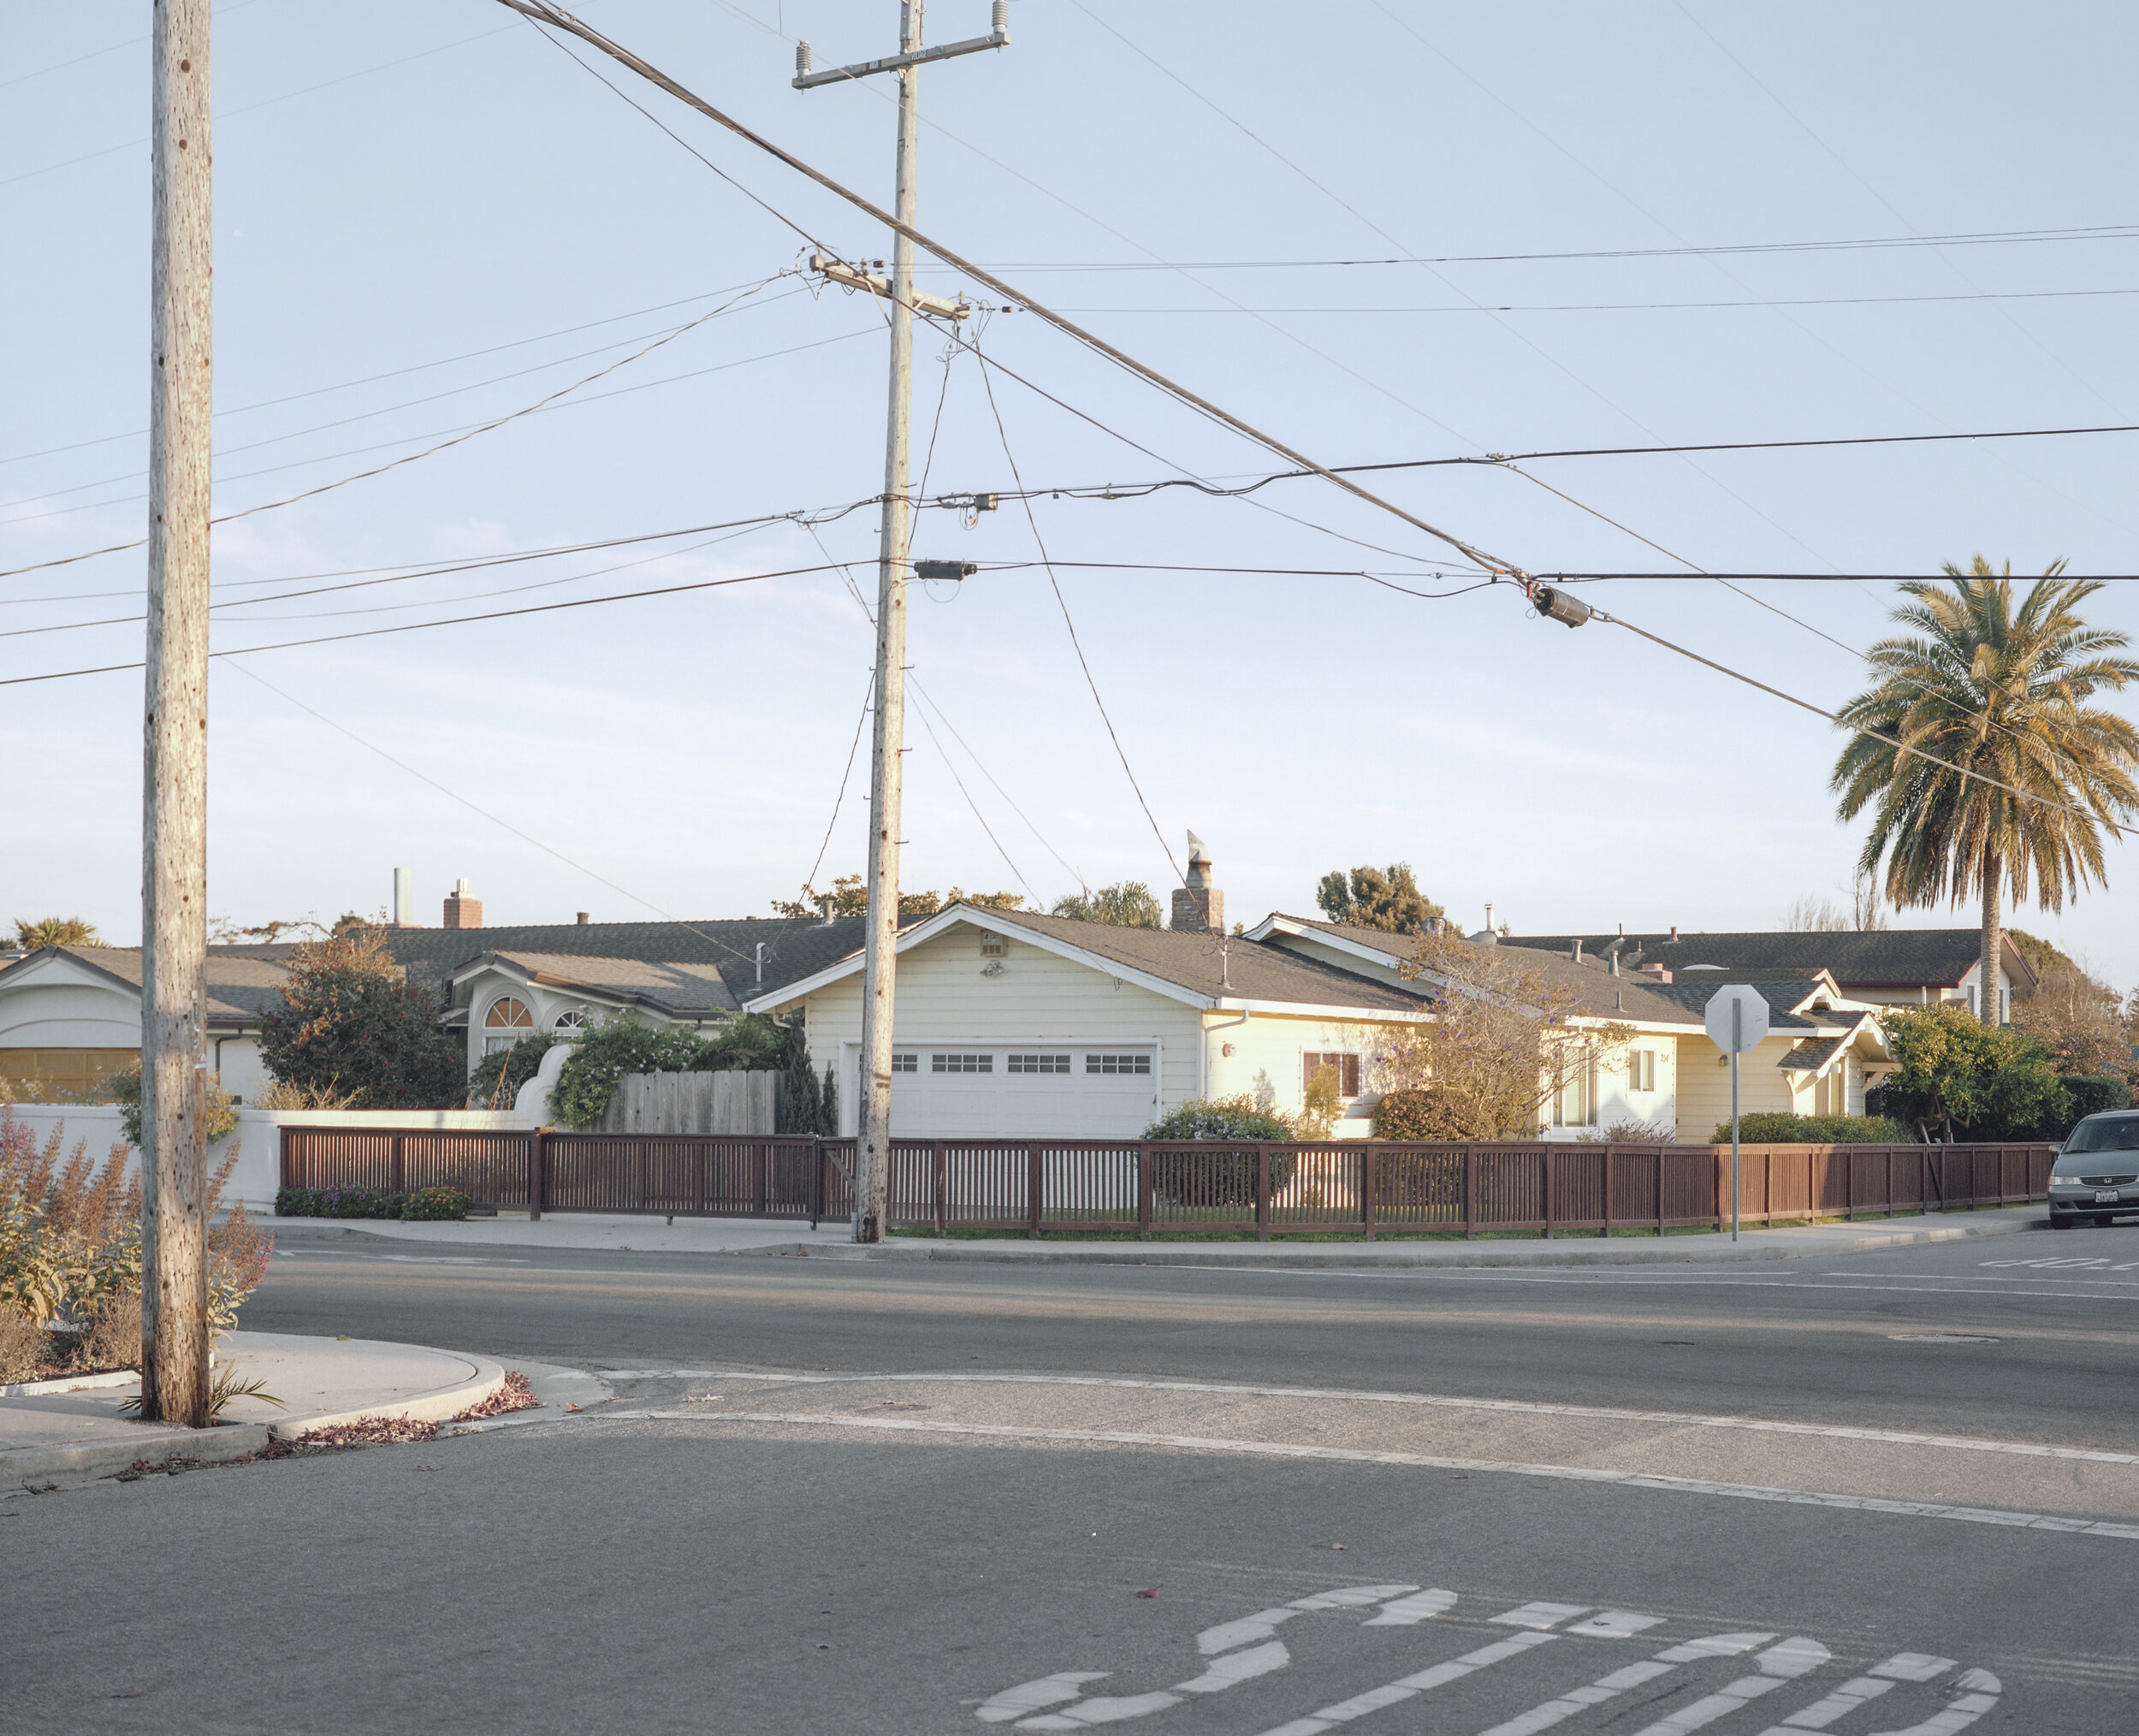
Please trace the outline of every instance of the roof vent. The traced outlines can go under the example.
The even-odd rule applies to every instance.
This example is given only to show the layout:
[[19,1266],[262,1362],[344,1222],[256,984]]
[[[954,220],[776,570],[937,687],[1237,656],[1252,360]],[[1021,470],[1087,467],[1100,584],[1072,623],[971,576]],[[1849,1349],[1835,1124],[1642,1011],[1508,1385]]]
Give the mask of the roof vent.
[[589,926],[590,919],[590,913],[584,911],[576,912],[576,926]]

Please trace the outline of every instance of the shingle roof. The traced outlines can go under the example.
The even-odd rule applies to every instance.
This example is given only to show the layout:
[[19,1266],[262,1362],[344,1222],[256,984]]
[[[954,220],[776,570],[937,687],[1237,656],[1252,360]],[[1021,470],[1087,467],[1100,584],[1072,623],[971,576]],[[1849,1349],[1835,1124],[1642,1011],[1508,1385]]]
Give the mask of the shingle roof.
[[[1690,1014],[1686,1004],[1660,992],[1660,986],[1627,976],[1612,977],[1607,969],[1587,960],[1579,965],[1564,954],[1557,957],[1541,951],[1522,955],[1520,964],[1549,986],[1574,992],[1573,1010],[1585,1017],[1629,1019],[1643,1022],[1699,1026],[1702,1022],[1698,1008]],[[1414,943],[1413,936],[1287,915],[1282,920],[1320,931],[1402,959],[1411,957]],[[1443,935],[1442,944],[1486,951],[1485,945]]]
[[1797,1071],[1817,1071],[1849,1040],[1846,1036],[1833,1039],[1809,1040],[1798,1043],[1777,1060],[1778,1069]]
[[[388,947],[412,979],[439,986],[460,966],[486,952],[538,954],[557,958],[634,960],[652,963],[714,967],[733,1003],[811,974],[855,951],[863,941],[864,919],[855,917],[832,921],[791,918],[505,926],[461,929],[392,927],[384,931]],[[764,984],[756,981],[755,946],[765,945]]]
[[1046,934],[1116,963],[1201,994],[1247,1000],[1418,1012],[1425,998],[1425,991],[1376,981],[1267,944],[1232,937],[1223,962],[1224,982],[1221,981],[1220,935],[1135,927],[1026,913],[965,907],[965,914],[979,926]]
[[[1769,1004],[1770,1030],[1784,1032],[1816,1030],[1819,1020],[1791,1014],[1787,1010],[1806,998],[1807,986],[1804,978],[1757,981],[1744,984],[1731,975],[1703,974],[1689,981],[1648,985],[1649,992],[1660,999],[1674,1002],[1692,1015],[1697,1022],[1703,1022],[1706,1004],[1725,983],[1751,987]],[[1828,1016],[1828,1022],[1853,1023],[1861,1015],[1852,1011],[1837,1011]]]
[[633,959],[548,953],[493,951],[480,957],[506,961],[542,980],[604,992],[651,1004],[658,1010],[678,1017],[706,1017],[738,1010],[739,1004],[714,965],[657,963]]
[[[253,1019],[280,1003],[287,973],[279,963],[254,957],[250,953],[232,954],[210,946],[206,966],[207,1012],[211,1020]],[[139,949],[69,946],[58,949],[139,989],[141,981],[141,960]]]
[[[1661,964],[1675,971],[1693,964],[1713,964],[1731,972],[1828,969],[1843,986],[1957,986],[1981,957],[1980,933],[1975,927],[1863,931],[1769,931],[1682,934],[1674,941],[1668,933],[1626,934],[1620,955],[1623,963]],[[1502,944],[1568,955],[1575,938],[1583,939],[1585,953],[1600,953],[1621,936],[1562,934],[1505,936]],[[2026,966],[2008,939],[2007,966]]]

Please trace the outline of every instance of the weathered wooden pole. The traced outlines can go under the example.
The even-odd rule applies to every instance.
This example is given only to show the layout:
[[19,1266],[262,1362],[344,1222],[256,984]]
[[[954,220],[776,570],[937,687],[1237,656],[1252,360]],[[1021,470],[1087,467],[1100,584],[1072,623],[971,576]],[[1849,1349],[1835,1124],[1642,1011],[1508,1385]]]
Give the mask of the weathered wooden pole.
[[153,75],[151,483],[145,662],[142,989],[143,1415],[195,1428],[210,1423],[205,1245],[205,756],[208,696],[212,335],[210,0],[154,0]]

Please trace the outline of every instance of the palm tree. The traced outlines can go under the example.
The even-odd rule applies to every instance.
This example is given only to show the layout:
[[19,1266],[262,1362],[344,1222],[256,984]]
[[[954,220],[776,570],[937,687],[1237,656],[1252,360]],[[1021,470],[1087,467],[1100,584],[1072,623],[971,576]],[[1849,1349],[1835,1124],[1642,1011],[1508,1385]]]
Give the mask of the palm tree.
[[2016,603],[2009,566],[2000,575],[1978,554],[1967,574],[1946,564],[1950,584],[1907,582],[1892,619],[1915,634],[1881,640],[1867,655],[1883,678],[1841,708],[1840,720],[1855,731],[1829,780],[1844,821],[1873,809],[1872,829],[1859,861],[1862,873],[1880,876],[1885,896],[1896,908],[1982,898],[1979,1017],[1998,1023],[2003,892],[2054,911],[2085,886],[2105,879],[2101,834],[2139,810],[2139,730],[2115,714],[2084,702],[2100,690],[2118,690],[2139,676],[2139,662],[2108,655],[2129,645],[2124,633],[2087,627],[2077,609],[2100,584],[2065,578],[2060,560]]
[[98,945],[99,939],[93,925],[79,917],[66,918],[50,916],[35,921],[21,919],[15,920],[17,945],[26,951],[50,945]]

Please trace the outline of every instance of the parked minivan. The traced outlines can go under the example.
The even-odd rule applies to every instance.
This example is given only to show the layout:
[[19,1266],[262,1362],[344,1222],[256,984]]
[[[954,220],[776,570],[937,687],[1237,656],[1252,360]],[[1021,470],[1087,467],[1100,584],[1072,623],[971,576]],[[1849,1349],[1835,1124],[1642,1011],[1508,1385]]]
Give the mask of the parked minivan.
[[2096,1114],[2084,1118],[2071,1130],[2053,1164],[2048,1188],[2049,1220],[2052,1229],[2066,1229],[2080,1223],[2106,1223],[2119,1214],[2139,1213],[2139,1111]]

